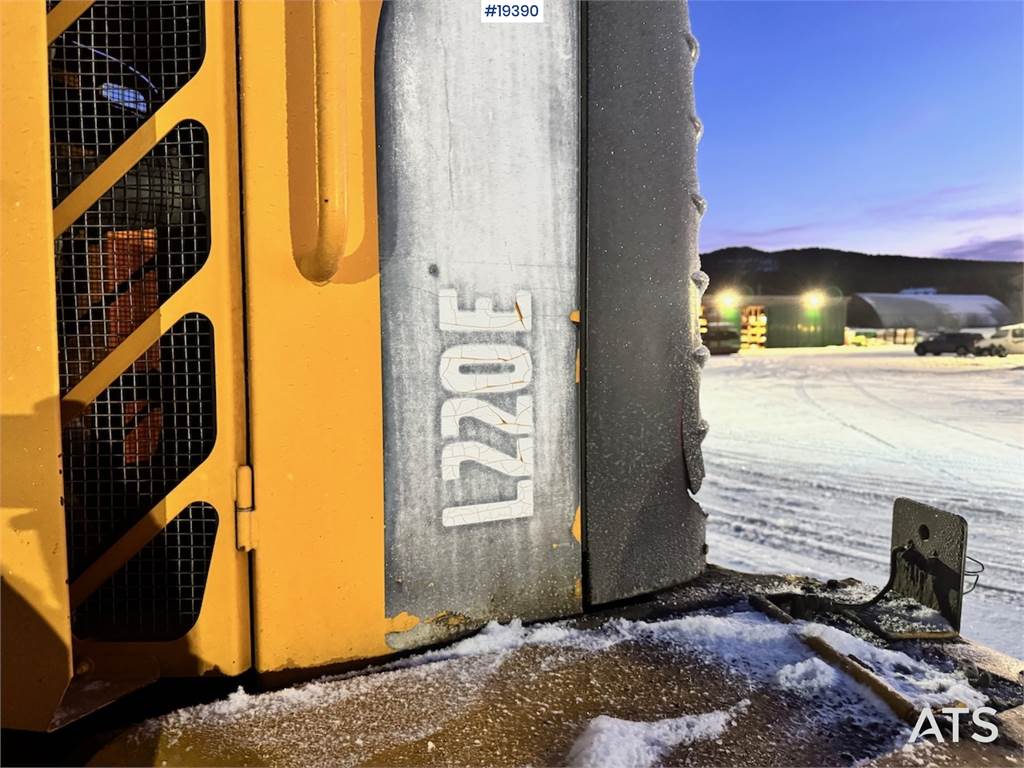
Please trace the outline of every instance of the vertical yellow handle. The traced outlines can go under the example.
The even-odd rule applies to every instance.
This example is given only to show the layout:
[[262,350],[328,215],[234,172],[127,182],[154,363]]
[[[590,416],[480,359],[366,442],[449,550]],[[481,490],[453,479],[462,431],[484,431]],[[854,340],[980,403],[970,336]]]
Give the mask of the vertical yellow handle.
[[345,246],[347,211],[345,176],[346,146],[344,128],[346,105],[344,62],[345,35],[340,5],[343,0],[316,0],[314,17],[315,97],[316,144],[317,236],[312,249],[294,254],[301,274],[312,282],[323,285],[337,273]]

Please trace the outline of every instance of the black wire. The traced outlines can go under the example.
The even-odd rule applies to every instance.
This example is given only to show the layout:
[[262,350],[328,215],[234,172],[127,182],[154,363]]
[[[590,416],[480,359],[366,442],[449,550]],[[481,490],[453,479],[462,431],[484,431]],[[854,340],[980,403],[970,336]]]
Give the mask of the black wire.
[[975,590],[979,583],[981,574],[983,574],[985,570],[985,565],[980,561],[968,555],[965,555],[966,559],[974,563],[979,567],[975,570],[967,570],[966,567],[964,572],[965,576],[973,576],[974,580],[969,589],[965,590],[962,594],[965,595],[970,593]]

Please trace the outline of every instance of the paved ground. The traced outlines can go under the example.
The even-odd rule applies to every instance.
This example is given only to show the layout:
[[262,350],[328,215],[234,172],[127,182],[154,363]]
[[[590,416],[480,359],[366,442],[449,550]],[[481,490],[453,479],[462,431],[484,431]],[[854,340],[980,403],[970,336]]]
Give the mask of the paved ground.
[[704,447],[708,478],[698,498],[709,515],[710,561],[743,570],[804,573],[827,577],[852,577],[883,584],[887,574],[892,499],[905,495],[963,515],[969,522],[969,553],[987,566],[978,589],[965,599],[965,635],[1018,657],[1024,656],[1024,534],[1024,356],[997,358],[916,357],[909,348],[886,347],[865,349],[771,350],[712,358],[705,369],[701,402],[711,430]]
[[1000,740],[966,756],[921,744],[905,752],[911,729],[871,693],[817,656],[800,638],[815,633],[843,653],[853,654],[916,707],[988,701],[1000,711],[1020,705],[1020,692],[1013,683],[980,676],[976,669],[1015,678],[1020,662],[981,655],[966,668],[955,653],[972,651],[969,645],[887,648],[873,640],[814,624],[782,624],[751,608],[741,597],[754,591],[815,588],[806,582],[741,576],[712,570],[690,585],[575,621],[530,626],[493,624],[461,642],[369,671],[257,695],[241,690],[220,701],[175,711],[99,740],[106,745],[92,755],[92,764],[326,766],[399,765],[555,765],[648,768],[663,766],[863,765],[879,759],[886,765],[1016,765],[1015,747]]

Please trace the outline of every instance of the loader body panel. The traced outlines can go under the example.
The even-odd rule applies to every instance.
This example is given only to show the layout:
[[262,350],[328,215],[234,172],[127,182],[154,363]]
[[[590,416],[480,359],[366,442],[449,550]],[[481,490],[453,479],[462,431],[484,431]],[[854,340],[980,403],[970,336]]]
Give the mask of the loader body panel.
[[[65,541],[46,546],[52,594],[29,601],[38,614],[60,609],[51,644],[39,641],[40,658],[55,654],[45,680],[23,686],[21,669],[3,677],[5,702],[68,686],[47,720],[29,714],[33,729],[55,728],[161,675],[238,674],[250,666],[247,557],[235,547],[235,468],[245,463],[237,122],[233,5],[184,0],[129,4],[98,0],[91,3],[5,4],[5,38],[4,112],[17,135],[4,143],[5,178],[3,284],[21,295],[4,302],[4,313],[29,310],[30,321],[3,322],[4,366],[19,364],[21,382],[34,378],[37,426],[5,423],[22,406],[4,401],[4,504],[21,483],[33,488],[36,522],[6,529],[3,558],[12,583],[29,573],[15,558],[42,533],[55,534],[58,517]],[[31,623],[5,617],[4,626],[29,641]],[[61,493],[49,493],[53,460],[59,461]],[[49,157],[40,161],[33,140],[49,145]],[[7,246],[7,233],[25,242]],[[24,127],[42,114],[43,126]],[[27,461],[19,471],[14,455]],[[76,673],[68,685],[68,663]]]
[[256,669],[265,672],[326,665],[387,655],[387,634],[417,622],[409,615],[387,616],[384,603],[383,438],[381,383],[381,303],[378,256],[373,74],[380,2],[336,2],[342,21],[333,52],[346,58],[337,83],[338,95],[322,105],[324,110],[343,109],[344,172],[334,191],[345,196],[344,217],[347,234],[335,277],[321,285],[301,273],[295,256],[317,248],[317,108],[314,4],[285,0],[240,4],[243,183],[248,209],[259,213],[245,217],[251,452],[254,475],[254,517],[258,535],[253,557]]
[[377,58],[377,102],[383,363],[386,602],[389,615],[405,611],[421,618],[419,626],[390,640],[397,648],[431,642],[494,618],[561,616],[579,610],[580,544],[571,531],[577,508],[576,329],[569,316],[577,307],[578,245],[578,24],[575,2],[548,2],[543,24],[482,25],[477,5],[389,2],[382,17]]
[[693,577],[703,569],[704,522],[702,512],[687,490],[699,488],[703,470],[699,444],[703,436],[697,399],[700,360],[697,321],[702,283],[692,275],[698,270],[697,229],[703,206],[696,181],[695,148],[700,128],[694,110],[692,73],[696,50],[684,4],[655,2],[595,2],[587,4],[587,243],[585,319],[585,523],[587,556],[586,591],[590,603],[604,603],[655,590]]

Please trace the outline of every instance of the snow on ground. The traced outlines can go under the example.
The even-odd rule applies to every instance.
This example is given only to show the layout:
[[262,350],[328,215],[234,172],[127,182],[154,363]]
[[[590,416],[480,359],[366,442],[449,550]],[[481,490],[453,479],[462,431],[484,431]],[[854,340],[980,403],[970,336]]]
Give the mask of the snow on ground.
[[909,347],[891,347],[770,350],[712,357],[705,368],[701,394],[703,415],[712,427],[703,447],[708,476],[698,497],[708,516],[709,561],[754,572],[791,572],[826,577],[853,577],[880,585],[887,579],[892,502],[898,496],[906,496],[965,516],[969,527],[968,553],[987,567],[977,590],[965,598],[963,634],[1021,658],[1024,650],[1024,357],[993,358],[917,357]]
[[656,764],[675,747],[701,740],[717,739],[723,735],[736,717],[747,709],[750,702],[745,698],[728,710],[664,719],[653,722],[636,722],[602,715],[592,720],[575,743],[567,759],[568,765],[577,768],[647,768]]
[[[450,749],[453,732],[467,738],[453,723],[477,722],[471,733],[483,739],[485,729],[511,727],[505,737],[515,739],[540,727],[557,728],[549,736],[567,745],[554,764],[634,766],[644,768],[660,763],[683,746],[724,739],[734,723],[749,736],[757,727],[748,721],[758,708],[782,706],[807,718],[800,728],[827,734],[843,729],[875,734],[873,754],[905,742],[910,730],[870,691],[824,662],[801,641],[806,634],[817,634],[845,653],[853,654],[917,706],[982,705],[988,700],[958,671],[942,671],[901,652],[880,648],[839,630],[812,623],[782,624],[742,605],[660,621],[610,620],[596,629],[579,629],[566,622],[525,627],[518,620],[504,626],[493,622],[476,635],[445,648],[402,659],[379,668],[321,680],[283,690],[254,695],[241,690],[222,701],[179,710],[144,723],[128,737],[135,744],[158,741],[171,745],[186,744],[182,754],[190,764],[354,765],[379,762],[387,750],[422,742],[428,752]],[[690,682],[681,690],[645,689],[643,665],[622,667],[622,659],[659,658],[670,674]],[[569,686],[558,670],[582,664],[588,670],[582,677],[613,692],[624,685],[627,695],[621,700],[605,691],[605,704],[594,706],[582,688]],[[662,704],[646,718],[637,718],[627,702],[650,694]],[[525,697],[532,721],[522,722],[504,709]],[[508,753],[499,762],[481,753],[474,762],[533,763]],[[616,666],[601,663],[618,653],[620,679],[608,675]],[[557,684],[545,687],[540,678],[552,674]],[[679,716],[680,702],[698,707]],[[697,701],[693,687],[699,679],[703,687]]]
[[810,622],[799,622],[789,625],[778,623],[755,611],[742,611],[723,615],[697,614],[651,623],[619,620],[610,624],[624,638],[634,638],[687,650],[720,663],[731,672],[758,684],[781,688],[811,698],[827,688],[837,698],[836,710],[851,706],[851,701],[869,694],[812,653],[803,643],[803,637],[817,635],[842,653],[855,656],[876,674],[917,706],[941,707],[952,701],[960,701],[976,707],[985,704],[985,696],[972,688],[963,675],[957,672],[942,672],[901,652],[878,647],[836,628]]

